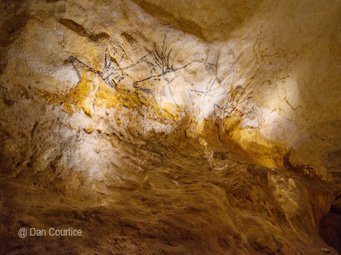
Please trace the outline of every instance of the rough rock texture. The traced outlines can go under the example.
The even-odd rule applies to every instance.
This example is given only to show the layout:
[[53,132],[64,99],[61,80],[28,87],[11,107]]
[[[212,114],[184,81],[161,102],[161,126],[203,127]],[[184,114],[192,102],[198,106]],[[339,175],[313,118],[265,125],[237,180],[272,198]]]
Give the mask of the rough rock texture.
[[[0,29],[0,240],[0,254],[304,254],[337,253],[327,243],[339,248],[331,217],[326,220],[328,228],[318,225],[340,192],[341,125],[340,50],[340,1],[303,0],[299,1],[247,1],[225,0],[174,1],[152,0],[121,1],[115,0],[26,1],[1,1]],[[53,227],[82,228],[83,237],[29,237],[21,240],[16,233],[20,227],[48,228]],[[333,241],[326,243],[319,234]]]

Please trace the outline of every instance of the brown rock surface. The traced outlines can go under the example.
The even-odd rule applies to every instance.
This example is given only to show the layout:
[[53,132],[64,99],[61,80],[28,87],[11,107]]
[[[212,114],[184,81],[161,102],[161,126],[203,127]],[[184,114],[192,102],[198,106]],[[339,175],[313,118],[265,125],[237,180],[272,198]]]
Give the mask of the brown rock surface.
[[[339,248],[336,222],[340,219],[339,202],[335,197],[340,196],[341,121],[340,52],[340,1],[303,0],[299,1],[241,1],[229,0],[209,1],[119,0],[49,1],[28,0],[24,1],[0,1],[0,111],[0,254],[325,254],[335,254]],[[31,229],[82,229],[82,237],[31,236],[18,238],[19,228]]]

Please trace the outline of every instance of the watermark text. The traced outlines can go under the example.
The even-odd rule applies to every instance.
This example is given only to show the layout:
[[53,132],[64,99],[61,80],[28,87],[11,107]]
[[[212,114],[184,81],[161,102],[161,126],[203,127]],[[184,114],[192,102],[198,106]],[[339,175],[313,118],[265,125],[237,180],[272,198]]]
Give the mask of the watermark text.
[[18,231],[18,236],[23,239],[29,237],[43,237],[47,236],[56,237],[81,237],[83,233],[81,229],[67,228],[56,228],[40,229],[31,227],[29,228],[20,228]]

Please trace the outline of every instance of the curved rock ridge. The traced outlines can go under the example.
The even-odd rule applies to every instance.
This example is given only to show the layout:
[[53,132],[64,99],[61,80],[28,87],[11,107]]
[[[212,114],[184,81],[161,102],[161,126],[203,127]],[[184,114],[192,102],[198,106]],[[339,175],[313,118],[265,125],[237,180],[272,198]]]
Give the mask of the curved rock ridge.
[[[182,1],[178,3],[160,0],[112,1],[99,0],[77,1],[1,1],[0,78],[0,187],[1,193],[0,250],[5,254],[230,254],[338,254],[330,245],[338,241],[334,235],[331,243],[319,236],[319,223],[341,191],[340,184],[341,128],[339,58],[340,39],[339,19],[340,1],[236,1]],[[18,237],[18,229],[23,228],[47,229],[52,227],[82,229],[83,237]]]

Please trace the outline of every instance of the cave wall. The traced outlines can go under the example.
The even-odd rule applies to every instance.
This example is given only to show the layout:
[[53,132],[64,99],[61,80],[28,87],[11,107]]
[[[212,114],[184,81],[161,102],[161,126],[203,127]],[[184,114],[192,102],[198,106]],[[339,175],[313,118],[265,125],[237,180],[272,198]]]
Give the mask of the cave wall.
[[[179,2],[146,0],[126,1],[31,1],[1,1],[0,110],[1,219],[0,223],[1,250],[11,254],[22,254],[29,252],[55,252],[58,247],[62,253],[91,254],[163,254],[316,254],[326,247],[334,252],[319,236],[319,219],[327,213],[334,198],[339,192],[341,138],[340,83],[340,17],[340,1],[183,1]],[[19,239],[16,231],[21,227],[48,227],[53,225],[83,228],[84,236],[77,239],[35,238]]]

